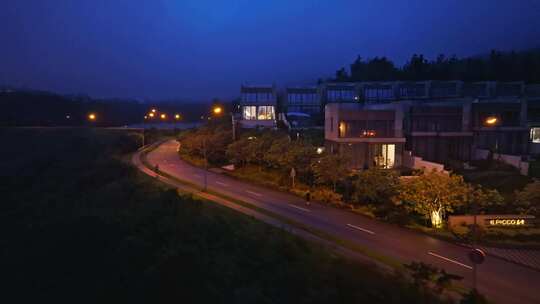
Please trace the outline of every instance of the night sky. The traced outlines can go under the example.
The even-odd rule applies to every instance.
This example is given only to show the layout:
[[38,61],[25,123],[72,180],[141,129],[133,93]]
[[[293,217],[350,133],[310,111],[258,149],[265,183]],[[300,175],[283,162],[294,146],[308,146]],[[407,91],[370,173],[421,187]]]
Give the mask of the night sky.
[[0,85],[4,84],[67,93],[84,93],[97,97],[105,97],[204,100],[214,97],[230,98],[238,95],[240,84],[246,82],[254,84],[275,82],[280,85],[316,82],[316,78],[332,76],[338,68],[349,65],[356,57],[388,56],[401,66],[412,53],[422,53],[431,58],[440,53],[463,56],[487,53],[490,49],[511,50],[540,46],[540,0],[468,0],[385,1],[295,0],[236,0],[224,1],[186,0],[9,0],[1,3],[0,15]]

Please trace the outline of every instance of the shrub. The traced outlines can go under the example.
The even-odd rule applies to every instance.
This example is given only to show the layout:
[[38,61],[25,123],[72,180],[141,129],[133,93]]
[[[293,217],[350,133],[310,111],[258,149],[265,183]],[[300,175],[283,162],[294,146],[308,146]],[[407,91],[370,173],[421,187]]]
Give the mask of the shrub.
[[330,189],[326,188],[321,188],[312,192],[312,199],[315,201],[323,202],[323,203],[335,205],[342,205],[342,195],[336,193]]

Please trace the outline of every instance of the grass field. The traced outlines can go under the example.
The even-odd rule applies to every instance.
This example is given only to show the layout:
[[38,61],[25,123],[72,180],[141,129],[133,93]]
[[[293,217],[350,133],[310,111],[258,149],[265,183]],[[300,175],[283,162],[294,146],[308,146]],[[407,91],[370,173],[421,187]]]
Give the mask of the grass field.
[[154,180],[141,174],[127,163],[127,155],[138,147],[138,135],[127,131],[112,131],[93,129],[0,129],[3,144],[0,153],[0,189],[2,194],[0,239],[2,251],[1,273],[5,298],[15,299],[19,302],[67,302],[200,303],[434,303],[442,302],[429,291],[416,288],[401,277],[385,275],[370,267],[350,262],[333,254],[320,246],[309,243],[280,230],[211,203],[197,200],[161,186]]

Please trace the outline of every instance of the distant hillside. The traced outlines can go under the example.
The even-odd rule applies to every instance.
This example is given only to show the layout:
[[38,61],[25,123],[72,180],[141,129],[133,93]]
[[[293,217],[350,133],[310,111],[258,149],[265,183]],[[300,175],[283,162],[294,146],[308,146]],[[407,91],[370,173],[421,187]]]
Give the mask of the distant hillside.
[[0,126],[83,126],[89,123],[87,117],[89,113],[96,113],[97,119],[94,123],[101,126],[119,126],[142,122],[144,117],[152,107],[156,107],[159,111],[167,113],[169,118],[172,118],[174,113],[180,113],[185,121],[195,121],[209,111],[209,104],[201,104],[193,103],[189,104],[159,103],[150,105],[136,101],[119,99],[109,100],[92,99],[86,96],[65,96],[49,92],[26,90],[19,90],[5,86],[0,88]]

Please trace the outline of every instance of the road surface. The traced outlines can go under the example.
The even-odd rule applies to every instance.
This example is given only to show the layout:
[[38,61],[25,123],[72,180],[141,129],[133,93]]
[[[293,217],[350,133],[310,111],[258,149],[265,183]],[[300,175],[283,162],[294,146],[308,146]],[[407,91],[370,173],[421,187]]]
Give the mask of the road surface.
[[[404,263],[415,261],[421,261],[444,269],[448,272],[464,277],[463,284],[467,287],[473,287],[473,278],[472,265],[467,256],[466,248],[392,225],[357,215],[345,210],[341,210],[316,203],[306,206],[302,199],[293,195],[269,189],[248,183],[220,174],[207,172],[208,189],[246,202],[348,241]],[[492,301],[498,303],[540,303],[540,272],[496,258],[488,256],[483,264],[478,267],[477,278],[477,286],[479,291],[487,296]],[[152,166],[158,164],[161,171],[200,186],[204,184],[204,170],[193,166],[180,159],[177,152],[178,142],[170,140],[162,144],[146,157]]]

